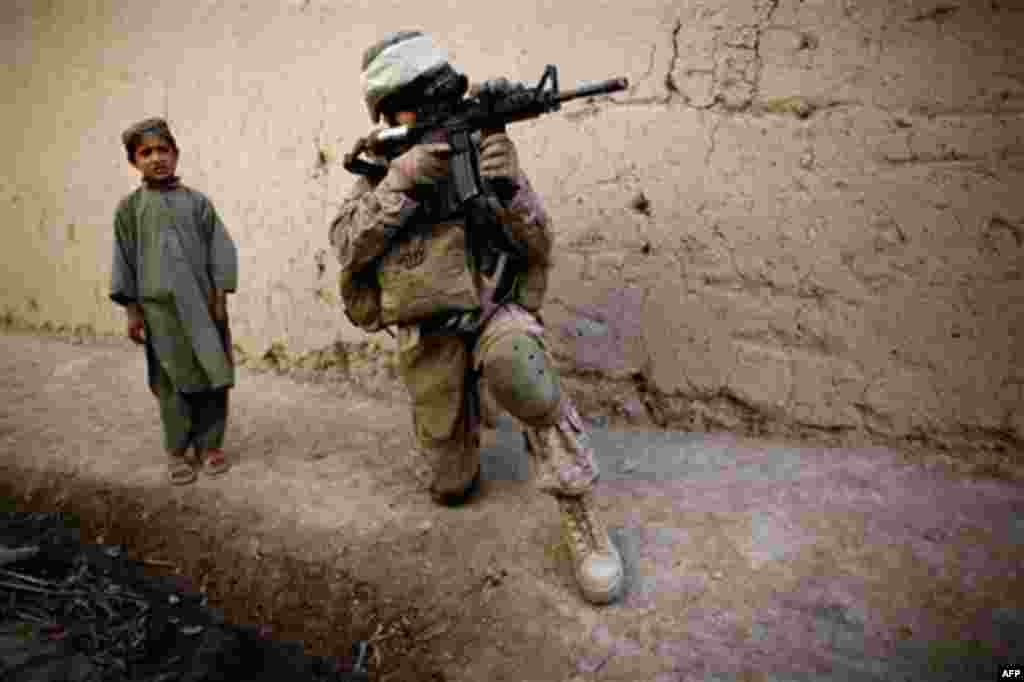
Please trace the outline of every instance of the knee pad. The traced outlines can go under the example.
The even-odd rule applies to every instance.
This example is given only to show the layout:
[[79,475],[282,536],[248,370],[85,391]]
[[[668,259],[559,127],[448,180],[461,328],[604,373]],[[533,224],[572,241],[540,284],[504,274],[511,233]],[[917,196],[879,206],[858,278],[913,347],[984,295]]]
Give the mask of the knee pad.
[[557,374],[548,361],[545,351],[539,340],[527,334],[510,334],[500,340],[491,348],[483,368],[489,390],[497,402],[520,421],[529,422],[547,418],[554,413],[560,401],[560,387]]

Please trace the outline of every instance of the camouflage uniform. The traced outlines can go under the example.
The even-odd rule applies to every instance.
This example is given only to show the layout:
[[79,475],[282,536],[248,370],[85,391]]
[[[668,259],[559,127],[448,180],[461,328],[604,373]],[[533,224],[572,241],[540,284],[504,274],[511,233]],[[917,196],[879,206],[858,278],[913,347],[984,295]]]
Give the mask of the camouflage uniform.
[[[361,177],[348,195],[330,229],[329,239],[341,264],[340,289],[350,319],[368,332],[392,323],[397,329],[399,371],[411,397],[419,478],[439,503],[456,504],[476,488],[480,467],[480,379],[496,403],[512,414],[525,428],[537,486],[559,499],[571,551],[578,544],[577,576],[587,599],[600,604],[614,599],[621,585],[621,560],[588,501],[599,472],[583,424],[569,396],[561,391],[553,361],[545,346],[539,311],[546,291],[553,239],[549,218],[525,174],[519,172],[516,195],[502,204],[497,216],[511,239],[528,255],[508,299],[496,305],[488,305],[496,282],[484,275],[464,246],[465,223],[458,217],[432,224],[410,193],[393,190],[387,178],[377,183]],[[444,61],[424,36],[417,56],[420,68],[402,75],[394,65],[377,68],[393,79],[407,79]],[[445,313],[424,319],[403,319],[402,303],[420,295]],[[372,120],[377,120],[372,59],[364,59],[364,88]],[[433,252],[441,250],[448,256],[433,278],[415,271],[441,259]],[[390,40],[404,36],[420,39],[418,34],[394,34]],[[589,570],[580,566],[588,556],[592,559]],[[405,310],[421,310],[413,302]]]

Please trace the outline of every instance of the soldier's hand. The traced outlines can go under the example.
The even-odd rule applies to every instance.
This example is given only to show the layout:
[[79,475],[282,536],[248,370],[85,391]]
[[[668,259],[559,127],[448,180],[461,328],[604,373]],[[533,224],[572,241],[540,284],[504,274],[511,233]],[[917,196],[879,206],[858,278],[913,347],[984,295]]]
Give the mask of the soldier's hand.
[[448,176],[450,167],[451,146],[446,143],[427,143],[414,146],[391,162],[389,172],[400,189],[411,189],[417,185],[431,185]]
[[518,91],[525,90],[526,86],[521,83],[511,81],[506,78],[502,77],[500,78],[487,80],[481,83],[473,84],[469,90],[470,97],[495,98],[505,96]]
[[479,169],[481,177],[493,180],[498,179],[511,183],[516,181],[519,175],[519,166],[516,148],[510,137],[504,133],[492,133],[481,140],[480,146]]

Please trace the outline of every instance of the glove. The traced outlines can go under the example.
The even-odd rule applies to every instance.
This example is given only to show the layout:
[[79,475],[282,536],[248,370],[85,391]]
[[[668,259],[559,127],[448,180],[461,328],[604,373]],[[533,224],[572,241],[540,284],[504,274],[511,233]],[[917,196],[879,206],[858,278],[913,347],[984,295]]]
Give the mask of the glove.
[[479,167],[480,175],[490,180],[498,180],[510,183],[515,183],[519,175],[519,166],[516,148],[510,137],[504,133],[493,133],[483,138],[480,144]]
[[478,84],[474,84],[469,91],[469,96],[484,98],[504,96],[517,91],[525,89],[523,84],[510,81],[506,78],[502,77],[500,78],[488,80]]
[[391,186],[395,189],[403,191],[411,190],[418,185],[431,185],[448,176],[451,147],[446,143],[417,144],[393,160],[390,165],[388,174]]

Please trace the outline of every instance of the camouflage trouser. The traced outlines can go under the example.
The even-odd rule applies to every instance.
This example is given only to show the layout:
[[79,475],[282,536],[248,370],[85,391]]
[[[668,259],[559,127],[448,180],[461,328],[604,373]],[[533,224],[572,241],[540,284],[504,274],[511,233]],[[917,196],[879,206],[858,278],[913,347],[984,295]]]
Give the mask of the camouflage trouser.
[[[480,467],[480,399],[473,385],[478,372],[486,384],[488,362],[496,344],[510,335],[528,336],[543,348],[543,328],[537,318],[518,305],[508,303],[494,314],[471,344],[450,333],[421,334],[416,327],[401,327],[398,335],[400,372],[412,398],[417,476],[433,495],[459,494],[470,484]],[[530,445],[533,474],[538,487],[545,492],[569,496],[583,495],[591,489],[599,474],[583,424],[570,398],[563,393],[549,414],[520,421],[524,426]],[[517,418],[515,406],[500,405]],[[553,362],[545,349],[548,368],[553,369]]]

